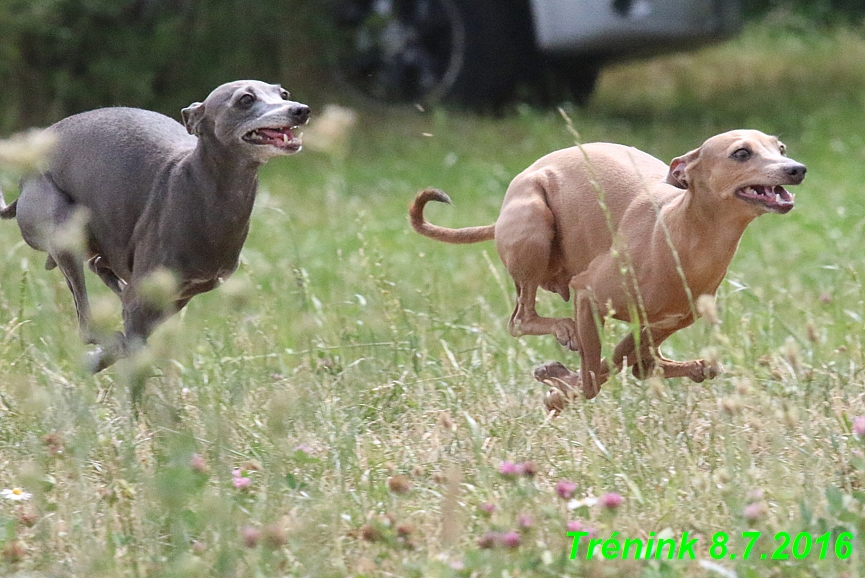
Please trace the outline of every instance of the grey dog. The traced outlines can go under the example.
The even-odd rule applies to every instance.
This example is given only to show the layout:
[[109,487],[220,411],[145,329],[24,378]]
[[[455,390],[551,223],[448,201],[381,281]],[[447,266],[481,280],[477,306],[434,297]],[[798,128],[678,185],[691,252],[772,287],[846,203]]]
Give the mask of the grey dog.
[[[73,295],[82,338],[98,347],[90,353],[88,368],[96,373],[142,346],[157,324],[186,305],[193,296],[210,290],[237,269],[240,252],[248,233],[250,216],[257,190],[257,168],[274,156],[294,154],[301,149],[301,139],[292,131],[309,121],[309,106],[289,100],[289,93],[280,86],[252,80],[225,83],[211,92],[206,99],[182,110],[183,125],[161,114],[136,108],[103,108],[71,116],[45,129],[56,139],[44,171],[23,181],[20,197],[7,207],[0,192],[0,218],[16,218],[24,240],[35,249],[48,252],[46,269],[60,268]],[[121,300],[124,332],[100,343],[92,327],[83,269],[84,261]],[[178,282],[165,307],[142,295],[142,282],[156,271],[169,270]],[[81,244],[68,243],[68,231],[73,223],[80,222]]]

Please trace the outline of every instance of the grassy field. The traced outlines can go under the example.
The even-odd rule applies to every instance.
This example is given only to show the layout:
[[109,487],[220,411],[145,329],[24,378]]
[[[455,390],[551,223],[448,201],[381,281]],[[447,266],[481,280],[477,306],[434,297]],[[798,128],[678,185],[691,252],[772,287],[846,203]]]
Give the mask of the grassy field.
[[[0,499],[0,575],[105,577],[366,576],[861,576],[865,567],[865,442],[853,432],[854,417],[865,414],[863,251],[865,152],[865,41],[862,29],[819,33],[787,20],[749,28],[738,40],[699,52],[606,70],[589,109],[566,109],[583,142],[602,140],[634,145],[666,160],[697,147],[708,136],[736,127],[780,134],[791,156],[810,167],[792,214],[763,216],[750,226],[718,294],[719,326],[702,321],[670,338],[664,350],[673,358],[718,357],[727,371],[709,383],[616,376],[590,403],[580,400],[555,419],[542,412],[543,386],[530,377],[535,365],[555,358],[576,367],[578,358],[547,337],[511,338],[505,330],[514,292],[492,244],[447,247],[416,235],[407,224],[406,209],[416,190],[432,184],[449,192],[456,205],[429,207],[429,219],[449,227],[493,223],[509,180],[537,157],[575,142],[560,113],[520,107],[498,119],[442,111],[362,111],[345,148],[308,151],[267,165],[240,270],[224,287],[199,297],[154,335],[148,355],[91,377],[83,371],[72,300],[59,273],[43,271],[43,256],[23,245],[14,223],[0,223],[0,484],[32,494],[29,500]],[[694,560],[604,560],[600,549],[587,561],[585,540],[573,561],[568,528],[620,539],[698,538]],[[88,278],[97,316],[119,326],[119,306],[94,277]],[[570,305],[546,293],[538,299],[541,312],[567,315]],[[527,462],[535,475],[502,476],[502,464]],[[778,553],[778,532],[811,536]],[[763,533],[746,562],[746,530]],[[610,492],[625,497],[616,509],[596,501]],[[628,329],[618,324],[604,336],[608,347]],[[131,406],[131,390],[144,384],[140,408]],[[0,179],[11,198],[15,175]],[[727,533],[729,549],[709,547]],[[843,532],[853,532],[852,553],[844,546]]]

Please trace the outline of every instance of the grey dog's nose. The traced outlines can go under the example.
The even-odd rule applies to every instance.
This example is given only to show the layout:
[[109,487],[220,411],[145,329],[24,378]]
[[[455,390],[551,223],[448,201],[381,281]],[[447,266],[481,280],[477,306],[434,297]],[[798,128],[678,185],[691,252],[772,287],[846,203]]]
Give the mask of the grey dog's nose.
[[807,171],[807,167],[800,163],[790,163],[784,169],[785,173],[793,179],[799,182],[804,179],[805,175]]
[[309,118],[310,114],[310,109],[307,105],[301,104],[297,104],[292,106],[289,110],[289,114],[299,122],[299,124],[303,124],[307,122]]

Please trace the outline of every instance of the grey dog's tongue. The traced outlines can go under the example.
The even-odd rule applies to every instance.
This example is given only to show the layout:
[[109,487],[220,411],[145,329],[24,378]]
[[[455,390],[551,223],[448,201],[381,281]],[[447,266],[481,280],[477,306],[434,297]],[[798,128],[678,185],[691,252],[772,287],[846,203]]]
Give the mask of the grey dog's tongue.
[[275,129],[265,128],[263,129],[259,129],[258,132],[267,136],[270,138],[277,139],[281,140],[285,134],[290,141],[293,137],[291,130],[287,128],[283,129]]

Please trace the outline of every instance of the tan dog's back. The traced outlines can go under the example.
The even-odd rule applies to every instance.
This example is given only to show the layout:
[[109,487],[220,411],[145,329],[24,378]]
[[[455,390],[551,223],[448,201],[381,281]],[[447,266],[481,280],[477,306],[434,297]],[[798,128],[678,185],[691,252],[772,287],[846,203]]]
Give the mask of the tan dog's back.
[[541,158],[513,179],[504,198],[501,215],[496,224],[496,241],[504,263],[512,251],[508,241],[523,238],[525,229],[537,225],[542,203],[549,208],[555,233],[553,243],[567,249],[555,257],[561,262],[551,267],[564,282],[585,269],[594,258],[610,249],[613,235],[625,213],[640,196],[647,205],[646,225],[652,227],[655,210],[647,194],[652,193],[656,204],[683,192],[665,183],[668,166],[657,158],[635,148],[611,143],[590,143],[553,152]]

